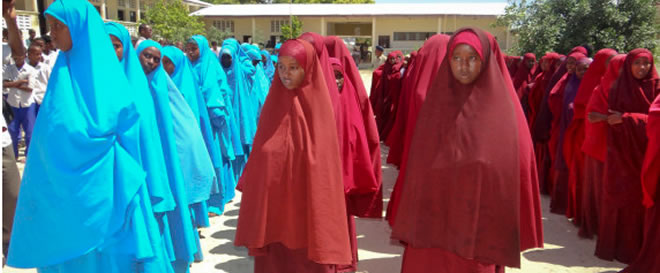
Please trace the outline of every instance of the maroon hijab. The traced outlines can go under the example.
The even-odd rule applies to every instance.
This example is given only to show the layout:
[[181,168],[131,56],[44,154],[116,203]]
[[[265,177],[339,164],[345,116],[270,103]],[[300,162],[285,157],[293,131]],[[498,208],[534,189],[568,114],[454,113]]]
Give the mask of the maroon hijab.
[[[302,34],[299,38],[308,42],[313,46],[319,60],[319,63],[323,72],[328,89],[335,114],[337,115],[338,111],[339,98],[333,70],[329,62],[329,56],[326,48],[324,42],[324,38],[319,34],[312,32],[307,32]],[[340,119],[338,116],[336,118]]]
[[531,78],[536,67],[535,63],[532,68],[527,67],[527,63],[530,59],[536,62],[536,56],[532,53],[527,53],[523,55],[523,59],[518,68],[512,80],[513,80],[514,88],[518,92],[519,98],[521,95],[520,88],[525,85],[533,79]]
[[[474,36],[465,40],[477,40],[479,44],[468,44],[474,48],[482,47],[482,70],[478,79],[469,85],[460,84],[452,75],[448,57],[444,59],[419,114],[411,145],[399,210],[407,212],[396,216],[392,237],[403,241],[415,248],[440,248],[454,253],[462,257],[485,263],[516,267],[520,267],[521,233],[521,191],[522,169],[534,167],[520,161],[529,159],[533,163],[531,144],[528,133],[526,141],[520,138],[526,134],[519,132],[526,129],[521,107],[514,98],[516,96],[497,43],[489,34],[477,29],[463,29],[456,32],[449,43],[451,48],[463,36]],[[528,149],[529,153],[520,153],[521,149]],[[450,49],[445,56],[451,56]],[[529,142],[528,147],[523,142]]]
[[351,55],[346,46],[341,38],[334,36],[329,36],[324,39],[330,57],[338,58],[344,68],[345,76],[345,82],[349,80],[356,92],[356,97],[361,110],[362,119],[366,133],[371,161],[372,169],[377,182],[381,187],[378,193],[362,195],[351,195],[347,202],[347,208],[350,214],[362,217],[375,218],[381,218],[383,209],[382,192],[382,177],[381,163],[380,140],[373,112],[363,81]]
[[[623,123],[609,126],[607,138],[606,179],[603,185],[605,200],[614,203],[614,206],[623,206],[632,202],[639,203],[642,197],[642,191],[640,182],[645,150],[647,145],[646,125],[649,109],[652,103],[660,90],[658,75],[654,65],[652,53],[648,49],[639,48],[629,52],[624,62],[620,76],[610,89],[609,99],[609,109],[623,113]],[[639,58],[648,58],[651,63],[651,68],[647,75],[641,80],[635,78],[632,73],[632,63]]]
[[412,84],[404,86],[403,93],[403,97],[400,103],[401,107],[398,113],[394,128],[390,134],[394,136],[401,135],[391,145],[387,161],[400,166],[399,174],[388,204],[387,213],[387,218],[391,226],[393,227],[400,199],[401,191],[404,181],[407,159],[414,130],[418,115],[426,96],[428,90],[437,74],[446,52],[449,36],[441,34],[437,34],[429,38],[419,52],[415,60],[414,67],[408,72]]

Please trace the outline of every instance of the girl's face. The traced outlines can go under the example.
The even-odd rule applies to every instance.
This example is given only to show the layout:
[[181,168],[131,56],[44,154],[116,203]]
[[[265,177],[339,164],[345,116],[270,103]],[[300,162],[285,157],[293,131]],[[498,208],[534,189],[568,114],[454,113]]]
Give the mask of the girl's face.
[[569,73],[573,73],[575,72],[576,64],[576,59],[572,57],[569,57],[567,60],[566,64],[566,68],[568,72]]
[[344,83],[344,78],[343,73],[339,70],[335,68],[334,70],[335,80],[336,78],[336,83],[338,87],[338,91],[341,93],[343,89]]
[[175,69],[175,66],[169,57],[165,56],[163,56],[162,61],[163,67],[166,72],[170,75],[172,75]]
[[51,15],[47,15],[48,23],[51,33],[52,42],[55,47],[65,52],[72,48],[72,41],[70,33],[68,27],[63,23]]
[[111,41],[113,46],[115,50],[115,52],[120,62],[123,58],[123,45],[119,39],[113,35],[110,35]]
[[139,59],[142,65],[145,74],[149,74],[150,73],[154,70],[160,65],[161,57],[161,52],[157,48],[152,46],[145,49],[139,54]]
[[452,53],[452,56],[450,56],[450,65],[454,78],[461,83],[465,85],[469,84],[475,81],[478,77],[481,71],[482,61],[478,53],[470,46],[466,44],[461,44],[456,46]]
[[305,76],[305,72],[303,68],[299,64],[296,59],[290,56],[280,56],[277,65],[277,69],[279,77],[282,83],[287,89],[292,90],[297,88],[301,85],[303,81]]
[[550,65],[550,60],[546,60],[548,59],[541,61],[541,67],[542,71],[549,71],[551,64]]
[[651,63],[649,59],[646,57],[639,57],[634,60],[632,64],[631,70],[633,75],[636,79],[640,80],[644,78],[648,75],[649,72],[651,67]]
[[187,55],[191,62],[194,62],[198,60],[200,56],[200,51],[198,46],[197,43],[193,42],[188,42],[186,46],[185,51]]
[[588,69],[589,68],[589,64],[587,63],[581,63],[576,66],[576,73],[575,73],[578,79],[582,79],[584,75]]

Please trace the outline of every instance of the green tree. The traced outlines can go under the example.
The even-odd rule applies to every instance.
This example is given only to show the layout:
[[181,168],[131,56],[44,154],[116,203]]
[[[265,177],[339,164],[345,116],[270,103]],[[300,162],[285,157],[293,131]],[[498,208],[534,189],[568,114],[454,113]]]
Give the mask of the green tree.
[[302,29],[303,25],[301,21],[299,20],[297,16],[292,16],[291,19],[291,24],[287,25],[281,27],[282,36],[284,40],[294,39],[298,37],[302,34]]
[[518,40],[518,44],[509,50],[511,54],[521,54],[525,52],[532,52],[540,56],[548,51],[567,52],[573,47],[579,45],[590,45],[597,49],[609,47],[621,51],[628,51],[635,48],[644,47],[653,50],[658,46],[658,27],[656,19],[656,6],[659,0],[620,0],[616,1],[594,0],[536,0],[528,1],[522,0],[509,2],[504,15],[499,17],[494,25],[508,27]]
[[209,42],[215,41],[222,45],[222,40],[232,37],[233,35],[231,32],[223,31],[213,26],[209,26],[206,31],[206,35],[205,35]]
[[183,5],[182,0],[157,0],[147,9],[145,16],[140,23],[146,23],[152,26],[154,36],[163,38],[171,42],[178,41],[185,41],[194,34],[205,34],[205,26],[200,17],[194,16],[189,16],[187,7]]

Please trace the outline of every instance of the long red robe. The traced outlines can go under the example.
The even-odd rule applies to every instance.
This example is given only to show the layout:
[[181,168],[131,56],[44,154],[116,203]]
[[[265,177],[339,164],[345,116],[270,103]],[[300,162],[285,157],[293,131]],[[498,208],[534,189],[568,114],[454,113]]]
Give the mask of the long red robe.
[[[645,209],[642,204],[641,174],[647,141],[646,128],[648,110],[658,91],[658,75],[652,62],[653,58],[651,52],[645,49],[636,49],[628,53],[621,72],[615,84],[610,89],[608,101],[610,110],[623,113],[622,123],[608,126],[607,145],[607,154],[605,166],[605,179],[603,185],[603,201],[601,213],[599,237],[597,244],[596,255],[601,258],[609,260],[615,259],[628,264],[633,261],[640,250],[643,238],[643,228]],[[634,60],[642,57],[649,58],[651,62],[651,69],[644,79],[638,80],[632,75],[632,65]]]

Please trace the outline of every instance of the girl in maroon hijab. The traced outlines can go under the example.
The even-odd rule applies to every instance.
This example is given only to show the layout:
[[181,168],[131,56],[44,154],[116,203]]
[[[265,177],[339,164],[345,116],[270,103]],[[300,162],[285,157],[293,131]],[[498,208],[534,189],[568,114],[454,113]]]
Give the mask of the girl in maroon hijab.
[[382,218],[383,205],[382,196],[382,176],[381,163],[380,140],[374,116],[364,84],[350,52],[341,38],[334,36],[329,36],[324,38],[326,48],[330,57],[336,58],[340,61],[345,73],[344,82],[349,81],[355,91],[355,95],[361,112],[362,121],[364,125],[373,173],[379,188],[379,192],[364,194],[351,194],[347,200],[347,209],[350,214],[361,217],[372,218]]
[[[548,103],[549,109],[552,114],[552,123],[548,145],[552,162],[552,167],[551,200],[551,212],[565,215],[568,202],[568,168],[563,157],[563,137],[568,124],[569,104],[572,103],[575,96],[581,80],[575,73],[578,61],[587,58],[584,54],[575,52],[569,55],[566,61],[566,66],[567,72],[551,91],[548,98]],[[572,109],[570,114],[572,115]]]
[[584,200],[590,200],[589,196],[586,195],[584,181],[584,154],[581,149],[585,136],[584,124],[586,117],[585,109],[592,92],[600,82],[607,68],[607,63],[612,57],[616,55],[616,51],[612,49],[602,49],[595,54],[593,63],[589,67],[582,80],[573,104],[574,115],[566,132],[564,140],[563,153],[564,157],[569,168],[569,212],[574,213],[568,217],[575,217],[574,222],[580,226],[579,236],[591,238],[593,234],[589,229],[585,213],[582,209]]
[[280,50],[276,74],[263,109],[251,154],[240,182],[243,193],[236,234],[235,245],[248,247],[250,256],[255,256],[255,272],[281,273],[298,272],[336,272],[338,265],[349,265],[352,261],[349,240],[340,154],[336,128],[328,125],[334,122],[334,114],[324,75],[313,46],[303,40],[289,40],[283,44]]
[[585,138],[581,148],[585,155],[585,163],[584,176],[585,186],[584,191],[587,196],[583,203],[582,210],[587,216],[581,224],[585,228],[584,235],[589,238],[589,234],[597,234],[598,230],[599,218],[601,211],[601,205],[602,187],[604,175],[604,165],[607,146],[606,142],[607,136],[607,127],[606,118],[608,111],[608,102],[609,90],[612,84],[618,77],[620,69],[626,57],[626,54],[617,54],[609,62],[607,69],[601,80],[599,85],[594,89],[585,109],[587,122],[585,122]]
[[608,126],[607,143],[607,153],[605,169],[605,177],[603,185],[603,196],[596,255],[602,259],[611,260],[615,259],[625,263],[631,263],[637,255],[642,244],[645,209],[642,204],[641,174],[647,141],[646,128],[648,113],[651,103],[660,91],[658,77],[653,61],[652,53],[646,49],[635,49],[628,53],[619,77],[610,89],[608,100],[609,112],[607,119]]
[[399,173],[392,193],[388,204],[386,217],[390,225],[393,226],[397,212],[405,176],[408,154],[419,111],[425,99],[427,92],[439,70],[441,64],[445,56],[447,44],[450,37],[442,34],[437,34],[428,39],[420,50],[416,58],[414,67],[410,74],[412,86],[403,86],[408,95],[401,101],[402,105],[396,120],[401,120],[400,127],[396,127],[391,133],[400,132],[403,134],[401,143],[390,147],[388,162],[391,156],[396,155],[399,157],[400,167]]
[[657,186],[660,179],[660,97],[656,97],[649,111],[647,129],[648,143],[642,173],[642,186],[644,195],[643,200],[647,210],[645,221],[645,232],[643,244],[639,254],[633,263],[622,272],[626,273],[649,272],[660,272],[660,212],[659,208],[660,200],[657,193]]
[[493,36],[478,29],[458,30],[449,43],[448,52],[420,111],[410,150],[399,210],[407,212],[396,216],[392,237],[407,243],[401,272],[503,272],[504,266],[519,267],[521,246],[525,223],[521,223],[521,201],[526,198],[521,196],[521,185],[534,180],[536,175],[529,132],[525,125],[525,118],[519,103],[498,45]]
[[520,97],[522,97],[522,91],[521,87],[525,86],[533,79],[532,76],[536,69],[536,56],[532,53],[527,53],[523,55],[523,59],[515,73],[513,78],[512,78],[515,89]]
[[395,51],[388,54],[387,62],[373,72],[370,100],[376,116],[376,120],[381,140],[386,140],[388,131],[386,128],[388,122],[391,117],[392,103],[392,97],[400,93],[402,76],[400,72],[403,65],[403,58],[401,52]]

